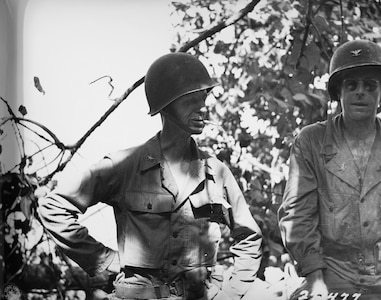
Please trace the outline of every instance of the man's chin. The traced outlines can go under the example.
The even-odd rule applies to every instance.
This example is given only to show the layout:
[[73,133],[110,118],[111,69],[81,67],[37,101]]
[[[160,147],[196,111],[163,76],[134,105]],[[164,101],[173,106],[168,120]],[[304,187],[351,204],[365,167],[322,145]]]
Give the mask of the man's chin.
[[202,133],[204,128],[204,127],[200,128],[192,128],[191,133],[193,135],[198,135]]
[[205,127],[205,126],[204,122],[194,122],[190,127],[189,125],[190,130],[192,133],[193,134],[201,134],[203,131]]

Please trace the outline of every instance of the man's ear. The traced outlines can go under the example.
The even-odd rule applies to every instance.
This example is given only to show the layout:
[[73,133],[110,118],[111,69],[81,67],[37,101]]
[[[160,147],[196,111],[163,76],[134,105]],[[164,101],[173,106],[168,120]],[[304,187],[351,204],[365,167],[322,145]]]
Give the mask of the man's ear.
[[342,81],[338,81],[336,87],[336,93],[337,97],[335,98],[338,98],[334,100],[337,100],[340,104],[341,95]]
[[168,106],[167,106],[163,108],[162,108],[160,112],[159,112],[162,118],[163,118],[163,117],[168,115]]
[[340,99],[336,102],[338,102],[335,113],[338,114],[342,112],[342,108]]

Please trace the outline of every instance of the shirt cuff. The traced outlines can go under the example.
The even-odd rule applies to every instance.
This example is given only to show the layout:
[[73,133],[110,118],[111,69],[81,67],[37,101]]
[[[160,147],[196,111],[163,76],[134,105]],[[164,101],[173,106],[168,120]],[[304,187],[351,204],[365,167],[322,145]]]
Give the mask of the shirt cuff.
[[[94,276],[99,274],[106,270],[109,270],[109,268],[114,267],[117,262],[119,262],[119,259],[118,252],[109,248],[105,248],[107,249],[106,256],[102,262],[98,262],[98,264],[94,267],[96,268],[91,268],[90,270],[86,270],[87,272],[90,276]],[[120,265],[119,268],[120,270]]]
[[111,263],[107,266],[106,270],[113,273],[119,273],[121,268],[120,262],[119,255],[117,251],[113,251],[114,254]]
[[297,271],[299,276],[304,277],[308,274],[314,271],[319,269],[323,269],[326,267],[322,256],[320,253],[314,253],[308,255],[298,262],[297,267]]

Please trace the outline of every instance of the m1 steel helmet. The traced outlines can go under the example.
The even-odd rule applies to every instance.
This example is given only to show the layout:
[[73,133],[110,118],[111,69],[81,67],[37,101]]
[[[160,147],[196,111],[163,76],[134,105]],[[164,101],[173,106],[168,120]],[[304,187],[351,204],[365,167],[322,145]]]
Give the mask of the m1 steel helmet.
[[381,47],[375,43],[368,40],[354,40],[345,43],[338,47],[331,58],[329,70],[330,75],[328,83],[328,91],[332,100],[338,100],[337,89],[337,84],[341,78],[343,71],[349,70],[355,68],[370,67],[381,68]]
[[205,90],[209,90],[218,84],[212,80],[205,66],[195,57],[189,54],[178,52],[164,55],[153,62],[149,68],[145,77],[145,91],[150,110],[149,113],[152,116],[156,114],[169,104],[181,96],[195,92]]

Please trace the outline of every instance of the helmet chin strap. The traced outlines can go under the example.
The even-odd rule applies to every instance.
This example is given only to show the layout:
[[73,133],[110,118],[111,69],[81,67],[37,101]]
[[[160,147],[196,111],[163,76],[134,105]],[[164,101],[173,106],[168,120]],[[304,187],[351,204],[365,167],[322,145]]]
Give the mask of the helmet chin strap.
[[[172,115],[171,113],[167,112],[166,107],[160,111],[160,112],[162,120],[163,128],[167,126],[166,124],[169,124],[165,122],[170,122],[171,124],[175,124],[177,128],[179,128],[183,130],[181,131],[185,131],[186,127],[181,124],[180,120]],[[173,125],[170,126],[173,128]]]

